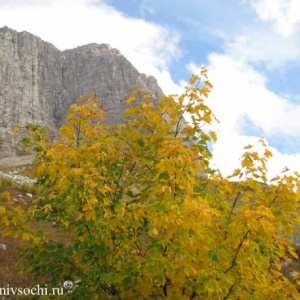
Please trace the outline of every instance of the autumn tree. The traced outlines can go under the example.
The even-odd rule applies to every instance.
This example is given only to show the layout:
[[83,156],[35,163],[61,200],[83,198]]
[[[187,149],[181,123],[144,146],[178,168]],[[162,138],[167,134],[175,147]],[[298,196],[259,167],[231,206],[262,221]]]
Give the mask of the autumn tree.
[[[2,234],[17,236],[27,241],[20,255],[26,267],[32,271],[39,281],[57,286],[67,279],[72,281],[75,285],[70,296],[76,299],[162,299],[276,299],[299,298],[295,283],[290,282],[281,272],[281,260],[296,255],[289,238],[299,221],[298,213],[299,193],[299,174],[284,173],[266,185],[267,160],[272,155],[262,139],[262,152],[247,145],[241,161],[241,168],[228,178],[211,169],[209,143],[216,140],[216,134],[208,126],[216,119],[205,101],[212,87],[207,78],[207,72],[204,67],[199,76],[193,76],[183,94],[179,96],[163,96],[157,101],[153,101],[147,92],[137,87],[127,99],[128,107],[124,114],[124,123],[116,125],[105,124],[105,111],[100,100],[93,96],[80,98],[78,103],[71,106],[65,124],[59,130],[60,138],[52,143],[40,126],[27,125],[28,137],[23,140],[36,151],[35,163],[40,193],[29,209],[25,210],[11,203],[0,209]],[[63,244],[41,230],[37,231],[32,228],[32,221],[47,221],[54,226],[57,233],[65,237]]]

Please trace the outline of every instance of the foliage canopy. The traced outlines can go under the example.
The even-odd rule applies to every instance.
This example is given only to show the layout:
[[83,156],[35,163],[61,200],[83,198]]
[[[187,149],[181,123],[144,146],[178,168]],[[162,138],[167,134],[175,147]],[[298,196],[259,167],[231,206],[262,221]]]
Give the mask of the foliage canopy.
[[[225,177],[211,169],[209,164],[211,157],[209,142],[217,138],[215,132],[204,129],[216,118],[204,101],[212,87],[204,67],[199,76],[193,76],[183,94],[179,96],[164,96],[154,103],[150,95],[139,87],[127,98],[128,108],[124,114],[124,123],[116,125],[105,124],[105,111],[99,99],[93,96],[80,98],[79,103],[71,106],[65,124],[59,130],[60,138],[52,143],[43,129],[34,125],[27,125],[28,137],[23,141],[34,148],[36,152],[35,162],[40,194],[27,211],[9,202],[8,207],[0,207],[1,225],[2,234],[17,236],[27,241],[20,255],[27,267],[43,282],[57,286],[67,279],[77,284],[70,297],[90,299],[273,299],[300,298],[294,284],[281,274],[281,260],[296,255],[288,237],[299,222],[298,212],[299,200],[299,174],[283,173],[266,186],[267,161],[272,154],[261,139],[264,151],[260,154],[250,146],[245,147],[245,153],[241,161],[241,169],[235,171],[231,177]],[[67,237],[67,243],[61,243],[41,230],[33,230],[30,224],[38,219],[53,223],[57,231]],[[189,123],[183,120],[189,115]]]

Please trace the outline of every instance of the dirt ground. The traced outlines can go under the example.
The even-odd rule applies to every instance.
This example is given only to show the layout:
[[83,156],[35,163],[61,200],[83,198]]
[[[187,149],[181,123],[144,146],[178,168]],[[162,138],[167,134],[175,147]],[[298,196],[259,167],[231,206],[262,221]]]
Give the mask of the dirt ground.
[[[5,287],[8,285],[12,287],[31,287],[35,286],[31,274],[20,274],[21,267],[17,265],[18,251],[19,251],[20,241],[17,239],[9,237],[4,237],[0,235],[0,244],[6,245],[6,250],[0,249],[0,287]],[[2,188],[10,193],[11,198],[18,203],[23,207],[25,207],[29,205],[33,198],[25,194],[29,194],[23,191],[20,187],[16,186],[9,186],[9,185]],[[6,204],[0,200],[0,206]]]

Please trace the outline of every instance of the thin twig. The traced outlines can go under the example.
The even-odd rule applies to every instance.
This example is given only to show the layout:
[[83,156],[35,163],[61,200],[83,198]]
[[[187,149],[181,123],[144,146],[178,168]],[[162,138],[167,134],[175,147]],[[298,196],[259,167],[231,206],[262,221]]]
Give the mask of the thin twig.
[[234,256],[231,264],[224,272],[224,274],[225,274],[234,267],[234,266],[236,262],[237,257],[242,246],[247,237],[247,236],[250,232],[250,229],[248,229],[247,232],[246,232],[238,246],[238,247]]

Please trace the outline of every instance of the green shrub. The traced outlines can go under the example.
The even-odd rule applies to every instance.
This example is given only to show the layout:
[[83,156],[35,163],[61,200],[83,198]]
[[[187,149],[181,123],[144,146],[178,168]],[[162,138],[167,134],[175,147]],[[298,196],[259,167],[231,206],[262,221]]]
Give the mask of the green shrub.
[[0,179],[0,188],[4,189],[2,188],[9,186],[10,186],[10,187],[15,185],[15,182],[12,180],[14,179],[3,177],[1,178]]

